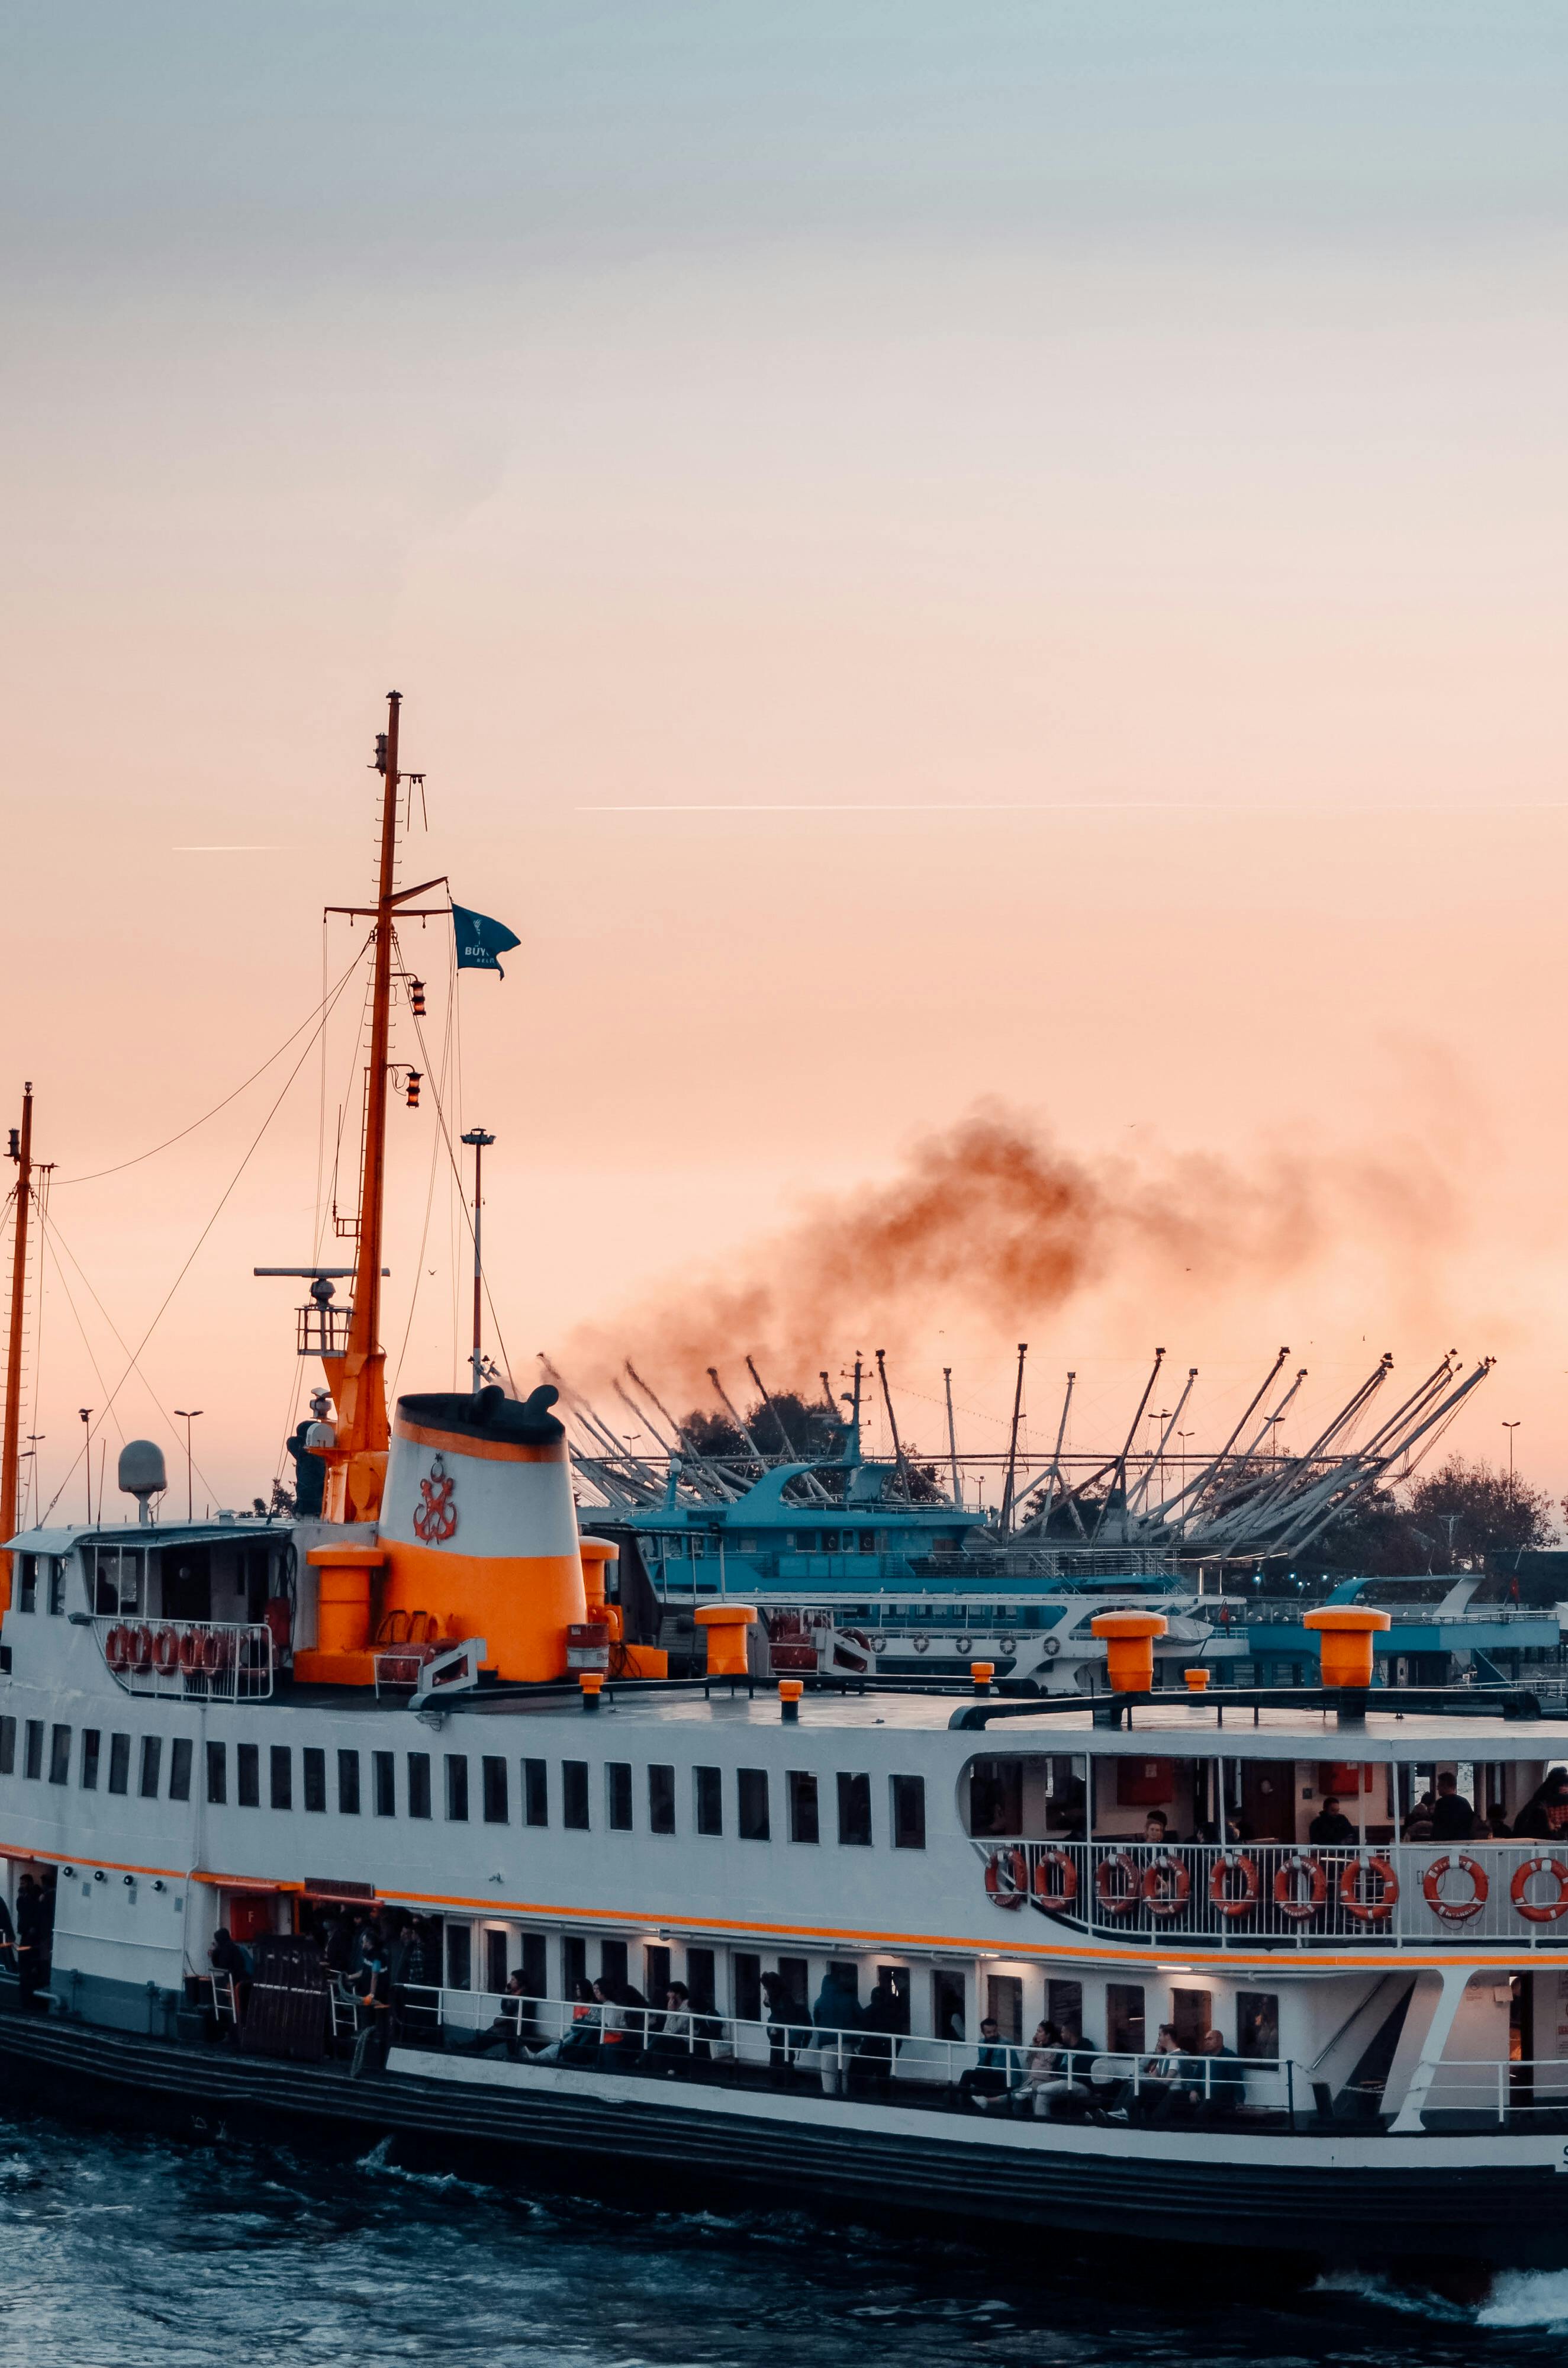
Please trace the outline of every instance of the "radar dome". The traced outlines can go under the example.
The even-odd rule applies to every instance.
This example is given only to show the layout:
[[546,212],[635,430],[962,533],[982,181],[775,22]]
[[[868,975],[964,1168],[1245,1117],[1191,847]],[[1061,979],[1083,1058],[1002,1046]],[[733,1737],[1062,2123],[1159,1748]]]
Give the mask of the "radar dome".
[[164,1452],[157,1443],[145,1440],[131,1440],[123,1447],[119,1457],[118,1484],[120,1490],[135,1497],[144,1505],[151,1497],[166,1490],[167,1481]]

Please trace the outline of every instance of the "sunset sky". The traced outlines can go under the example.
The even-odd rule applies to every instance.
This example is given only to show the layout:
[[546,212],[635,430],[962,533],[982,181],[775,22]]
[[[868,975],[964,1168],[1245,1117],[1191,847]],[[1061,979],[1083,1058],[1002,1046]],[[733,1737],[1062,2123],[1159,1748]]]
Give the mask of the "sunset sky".
[[[1030,1341],[1030,1436],[1051,1429],[1065,1368],[1082,1375],[1081,1446],[1124,1427],[1153,1345],[1201,1371],[1196,1422],[1216,1438],[1285,1341],[1324,1406],[1390,1349],[1409,1379],[1449,1348],[1500,1363],[1450,1443],[1488,1457],[1568,1488],[1563,703],[1568,16],[1540,0],[738,0],[20,6],[2,36],[4,610],[6,1017],[1,1124],[34,1079],[39,1156],[57,1163],[36,1408],[42,1502],[81,1518],[80,1408],[104,1399],[174,1283],[303,1045],[174,1150],[89,1182],[199,1118],[272,1053],[322,996],[322,909],[370,887],[371,742],[395,683],[429,811],[403,861],[520,934],[505,978],[462,978],[460,1122],[493,1132],[492,1287],[515,1374],[622,1338],[670,1372],[698,1338],[735,1375],[785,1338],[738,1337],[732,1294],[799,1268],[775,1235],[862,1209],[978,1109],[1051,1142],[1119,1206],[1181,1208],[1175,1250],[1139,1222],[1065,1298],[1007,1306],[978,1208],[970,1270],[881,1292],[853,1274],[795,1324],[834,1364],[886,1344],[922,1442],[950,1362],[971,1445],[998,1444],[1017,1340]],[[198,1405],[199,1506],[265,1494],[296,1388],[291,1286],[249,1271],[312,1258],[319,1142],[358,1110],[349,1001],[243,1170],[100,1434],[109,1450]],[[452,1383],[461,1254],[429,1097],[392,1117],[388,1345],[405,1387]],[[448,936],[407,939],[445,1027]]]

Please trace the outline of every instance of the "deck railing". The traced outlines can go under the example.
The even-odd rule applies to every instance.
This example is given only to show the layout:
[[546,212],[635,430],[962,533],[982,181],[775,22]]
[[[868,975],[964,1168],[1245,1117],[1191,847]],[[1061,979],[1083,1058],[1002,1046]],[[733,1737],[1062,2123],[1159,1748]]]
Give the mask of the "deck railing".
[[176,1700],[256,1701],[271,1698],[274,1678],[273,1636],[267,1624],[97,1617],[92,1624],[107,1667],[123,1691],[134,1695]]
[[1483,1946],[1532,1952],[1568,1947],[1568,1836],[1561,1842],[1409,1843],[1366,1849],[1246,1842],[1231,1845],[974,1839],[981,1882],[992,1903],[999,1934],[1007,1921],[1028,1923],[1035,1913],[1093,1936],[1164,1949],[1199,1939],[1211,1945],[1255,1949],[1259,1941],[1296,1948]]

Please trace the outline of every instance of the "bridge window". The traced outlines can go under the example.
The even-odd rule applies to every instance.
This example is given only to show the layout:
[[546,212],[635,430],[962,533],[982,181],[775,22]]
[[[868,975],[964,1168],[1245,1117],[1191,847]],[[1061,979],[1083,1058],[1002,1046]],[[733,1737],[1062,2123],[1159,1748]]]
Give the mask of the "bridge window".
[[339,1815],[358,1815],[360,1810],[360,1764],[358,1751],[350,1749],[340,1749],[337,1753],[337,1806]]
[[466,1822],[469,1816],[469,1773],[467,1757],[462,1755],[446,1755],[445,1759],[445,1804],[447,1821]]
[[547,1827],[549,1820],[547,1761],[529,1758],[522,1761],[525,1823],[531,1827]]
[[893,1845],[896,1849],[924,1849],[926,1845],[926,1814],[924,1779],[918,1776],[894,1775],[892,1780]]
[[407,1758],[407,1813],[411,1818],[428,1819],[431,1816],[431,1782],[429,1755],[423,1753],[408,1753]]
[[[131,1759],[131,1738],[128,1734],[111,1734],[108,1790],[111,1794],[128,1794]],[[28,1773],[37,1772],[29,1768]]]
[[324,1748],[303,1747],[302,1753],[303,1807],[307,1813],[324,1813],[326,1809],[326,1779]]
[[82,1789],[94,1790],[97,1788],[101,1736],[98,1729],[83,1730],[80,1782]]
[[716,1767],[696,1767],[694,1770],[694,1785],[696,1828],[699,1836],[720,1836],[723,1832],[722,1771]]
[[274,1810],[290,1811],[292,1804],[291,1748],[286,1745],[270,1746],[269,1770],[269,1790],[270,1804]]
[[[206,1748],[206,1790],[208,1803],[214,1804],[224,1804],[227,1797],[226,1772],[226,1746],[222,1742],[208,1741]],[[94,1779],[96,1782],[96,1766],[97,1753],[94,1749]],[[84,1782],[88,1782],[84,1769]]]
[[31,1614],[36,1611],[36,1595],[39,1556],[28,1552],[20,1555],[19,1585],[17,1607],[21,1613]]
[[506,1823],[509,1819],[507,1762],[504,1757],[487,1755],[482,1759],[482,1785],[484,1820],[489,1823]]
[[[259,1806],[260,1797],[259,1761],[259,1745],[242,1743],[236,1746],[237,1804],[246,1806]],[[111,1790],[112,1786],[112,1758],[111,1754]]]
[[372,1774],[374,1814],[379,1817],[391,1817],[396,1815],[395,1783],[395,1754],[390,1751],[374,1751],[372,1755]]
[[168,1798],[172,1801],[187,1802],[190,1797],[194,1746],[190,1737],[176,1737],[172,1741]]
[[63,1613],[65,1607],[65,1564],[63,1556],[40,1556],[41,1572],[47,1581],[48,1610],[51,1614],[57,1616]]
[[611,1830],[628,1831],[632,1828],[632,1792],[631,1763],[609,1762],[605,1767],[608,1823]]
[[562,1823],[568,1829],[587,1830],[590,1826],[588,1771],[587,1763],[576,1760],[562,1760]]
[[1023,1770],[1020,1759],[978,1759],[971,1763],[970,1782],[970,1831],[976,1836],[1020,1836],[1023,1832]]
[[814,1772],[793,1770],[787,1773],[787,1782],[790,1841],[816,1845],[819,1840],[818,1780]]
[[742,1769],[737,1771],[738,1831],[740,1839],[767,1840],[770,1834],[767,1773],[766,1770]]
[[673,1835],[676,1831],[676,1780],[674,1765],[653,1764],[648,1769],[650,1830],[655,1834]]
[[141,1743],[139,1792],[141,1797],[154,1799],[158,1796],[160,1783],[162,1742],[158,1736],[142,1736]]
[[836,1775],[838,1840],[841,1846],[870,1846],[873,1840],[871,1813],[870,1779],[867,1774],[840,1771]]
[[51,1729],[51,1748],[50,1782],[62,1786],[68,1782],[72,1744],[72,1730],[69,1725],[56,1725]]

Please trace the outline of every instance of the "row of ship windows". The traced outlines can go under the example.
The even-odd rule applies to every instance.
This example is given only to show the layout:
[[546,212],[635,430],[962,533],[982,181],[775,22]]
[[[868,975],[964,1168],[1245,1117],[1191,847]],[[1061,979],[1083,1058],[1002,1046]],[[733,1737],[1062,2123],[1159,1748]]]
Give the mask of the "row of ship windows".
[[[119,1795],[131,1793],[134,1745],[136,1793],[154,1800],[164,1792],[165,1737],[109,1734],[106,1789]],[[21,1759],[24,1778],[62,1785],[70,1783],[75,1737],[71,1725],[24,1722]],[[839,1845],[869,1847],[875,1840],[871,1779],[868,1774],[837,1770],[831,1788]],[[816,1844],[824,1838],[824,1782],[814,1771],[790,1770],[783,1776],[786,1828],[792,1842]],[[742,1839],[770,1840],[773,1807],[768,1770],[741,1768],[735,1771],[734,1830]],[[924,1779],[895,1774],[889,1779],[888,1829],[894,1848],[926,1847]],[[555,1775],[561,1824],[569,1830],[593,1827],[591,1763],[564,1759]],[[715,1766],[692,1769],[691,1827],[701,1837],[725,1832],[724,1772]],[[647,1830],[671,1836],[677,1831],[677,1770],[657,1762],[645,1768]],[[603,1821],[610,1831],[635,1828],[633,1764],[610,1761],[602,1766]],[[481,1757],[479,1799],[484,1823],[511,1822],[511,1765],[504,1756]],[[522,1823],[544,1827],[551,1822],[551,1763],[526,1757],[519,1764]],[[426,1752],[403,1756],[403,1813],[417,1820],[433,1816],[433,1759]],[[445,1817],[461,1823],[471,1816],[470,1760],[465,1754],[446,1754],[440,1761]],[[244,1742],[232,1747],[235,1805],[261,1805],[262,1747]],[[398,1815],[398,1754],[377,1749],[369,1754],[373,1814],[390,1818]],[[328,1752],[306,1746],[300,1750],[302,1808],[324,1813],[328,1806]],[[288,1811],[295,1806],[294,1748],[267,1747],[267,1792],[271,1808]],[[358,1815],[361,1809],[361,1753],[355,1748],[335,1752],[337,1814]],[[194,1761],[193,1739],[176,1736],[168,1746],[166,1798],[190,1800]],[[215,1805],[230,1802],[230,1745],[210,1740],[205,1747],[206,1799]],[[105,1757],[100,1729],[80,1730],[76,1779],[84,1791],[98,1789]],[[0,1716],[0,1777],[17,1773],[17,1720]]]

